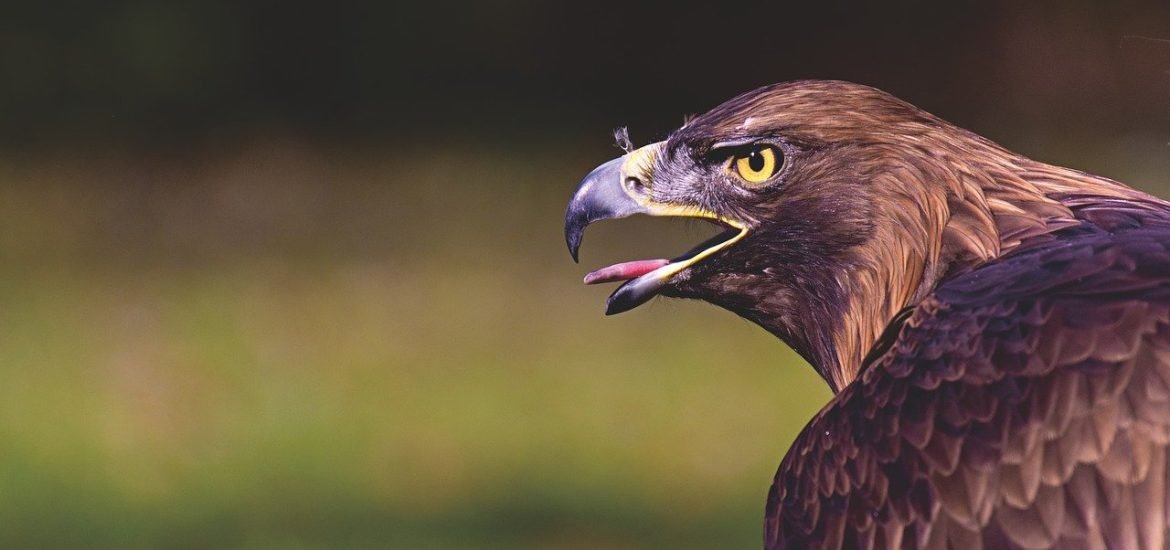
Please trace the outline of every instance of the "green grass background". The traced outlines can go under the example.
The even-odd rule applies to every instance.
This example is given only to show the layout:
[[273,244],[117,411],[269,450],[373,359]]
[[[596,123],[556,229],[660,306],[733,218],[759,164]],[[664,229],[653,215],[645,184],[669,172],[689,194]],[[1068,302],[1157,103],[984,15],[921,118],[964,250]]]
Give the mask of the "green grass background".
[[[563,206],[577,179],[616,151],[597,144],[485,145],[458,142],[348,149],[268,136],[168,155],[145,156],[106,151],[12,155],[0,162],[0,547],[485,548],[698,548],[758,547],[767,485],[790,441],[830,395],[811,369],[764,331],[706,304],[659,300],[620,317],[602,316],[607,288],[582,287],[580,276],[605,262],[682,252],[710,232],[703,227],[650,219],[601,224],[587,233],[582,266],[571,263],[560,235]],[[1166,182],[1165,152],[1154,139],[1141,148],[1120,145],[1076,165],[1127,178]]]

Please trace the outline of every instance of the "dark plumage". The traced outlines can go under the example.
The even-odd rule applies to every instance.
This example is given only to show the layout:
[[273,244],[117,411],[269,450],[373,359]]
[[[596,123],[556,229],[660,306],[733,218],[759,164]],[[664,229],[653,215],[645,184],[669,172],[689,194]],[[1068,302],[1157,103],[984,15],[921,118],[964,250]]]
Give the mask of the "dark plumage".
[[574,254],[587,223],[639,213],[705,218],[728,229],[679,259],[619,265],[594,279],[631,279],[611,296],[610,312],[625,311],[658,294],[706,300],[754,321],[795,348],[824,378],[837,394],[800,434],[780,466],[766,505],[765,538],[767,548],[905,547],[936,548],[1163,548],[1170,523],[1167,448],[1170,444],[1170,204],[1111,180],[1027,159],[872,88],[841,82],[794,82],[746,93],[691,121],[668,138],[599,167],[582,184],[566,212],[566,236]]

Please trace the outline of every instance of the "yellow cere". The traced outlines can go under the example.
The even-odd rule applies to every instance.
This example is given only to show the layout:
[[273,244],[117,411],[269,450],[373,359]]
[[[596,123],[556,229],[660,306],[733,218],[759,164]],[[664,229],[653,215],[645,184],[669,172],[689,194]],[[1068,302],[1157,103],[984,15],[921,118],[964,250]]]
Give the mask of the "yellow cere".
[[655,142],[642,147],[627,154],[622,167],[622,173],[627,176],[636,176],[648,182],[651,178],[654,163],[664,142]]
[[755,184],[762,183],[774,175],[777,169],[775,150],[768,146],[754,147],[744,154],[734,156],[734,167],[737,174],[747,182]]

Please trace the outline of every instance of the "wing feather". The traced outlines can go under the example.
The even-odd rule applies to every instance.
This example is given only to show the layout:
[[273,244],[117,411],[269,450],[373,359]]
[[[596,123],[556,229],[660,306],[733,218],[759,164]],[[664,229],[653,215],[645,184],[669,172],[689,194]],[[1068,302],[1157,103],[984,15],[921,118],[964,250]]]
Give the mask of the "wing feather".
[[1022,250],[943,284],[907,316],[898,331],[884,340],[857,381],[838,394],[798,438],[782,464],[769,496],[765,543],[771,548],[871,547],[878,548],[1161,548],[1166,543],[1170,514],[1166,456],[1170,430],[1170,223],[1146,225],[1126,232],[1077,229],[1034,249]]

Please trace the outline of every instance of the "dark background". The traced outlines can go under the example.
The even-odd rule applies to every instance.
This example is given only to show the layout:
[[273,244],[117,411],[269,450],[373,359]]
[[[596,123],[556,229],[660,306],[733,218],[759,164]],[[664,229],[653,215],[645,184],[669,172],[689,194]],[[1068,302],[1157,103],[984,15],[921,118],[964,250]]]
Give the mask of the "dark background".
[[591,228],[580,267],[570,263],[559,226],[567,196],[584,173],[618,153],[610,131],[627,124],[637,144],[659,139],[690,115],[759,85],[798,78],[836,78],[872,84],[1034,158],[1110,176],[1167,197],[1170,189],[1170,4],[1109,2],[639,3],[463,2],[314,4],[212,1],[189,3],[115,1],[28,3],[0,10],[0,546],[109,547],[733,547],[758,545],[765,490],[789,442],[830,395],[809,368],[766,333],[710,306],[661,300],[617,318],[600,315],[608,288],[579,287],[582,273],[605,262],[675,253],[702,239],[703,229],[662,220],[634,220]]
[[838,78],[872,84],[965,124],[1006,125],[1095,133],[1165,125],[1167,115],[1170,9],[1163,3],[1062,2],[1058,3],[974,2],[793,2],[656,4],[620,2],[559,3],[514,1],[496,2],[344,3],[332,6],[278,2],[91,2],[31,3],[10,10],[1,24],[4,136],[14,144],[120,139],[139,144],[175,143],[259,125],[278,125],[315,135],[412,141],[443,135],[504,135],[515,139],[585,133],[579,126],[591,120],[601,127],[624,123],[663,133],[683,114],[707,109],[735,93],[772,82],[802,78]]

